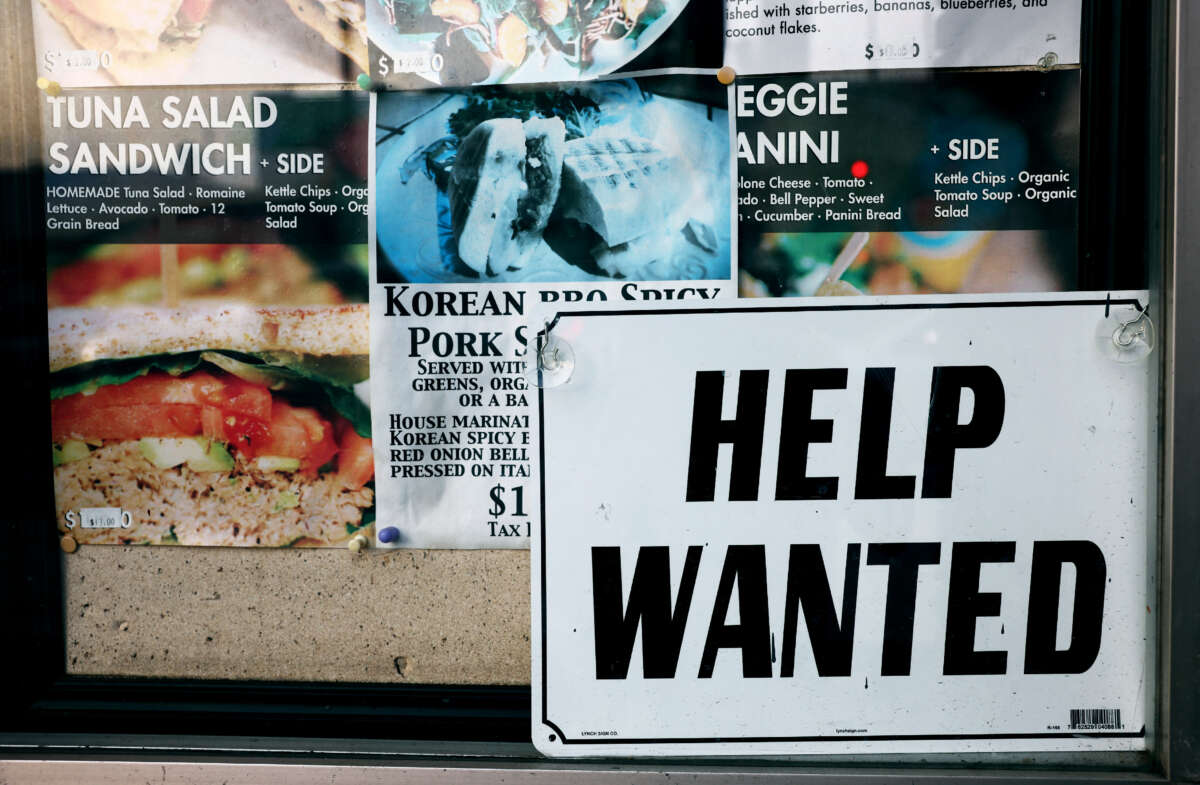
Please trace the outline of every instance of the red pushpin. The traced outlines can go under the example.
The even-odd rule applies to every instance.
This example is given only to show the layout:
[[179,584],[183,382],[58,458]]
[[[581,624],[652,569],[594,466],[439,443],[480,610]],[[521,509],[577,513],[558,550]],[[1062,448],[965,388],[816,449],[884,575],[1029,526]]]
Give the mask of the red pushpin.
[[869,171],[868,165],[863,160],[858,160],[853,163],[851,167],[851,173],[855,178],[862,179],[866,177]]

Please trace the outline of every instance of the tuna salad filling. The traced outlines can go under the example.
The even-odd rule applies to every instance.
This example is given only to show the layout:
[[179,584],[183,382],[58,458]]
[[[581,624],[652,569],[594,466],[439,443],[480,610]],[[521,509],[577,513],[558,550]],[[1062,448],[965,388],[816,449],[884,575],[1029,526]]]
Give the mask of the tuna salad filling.
[[[51,423],[58,522],[82,542],[279,546],[329,544],[344,540],[371,521],[373,462],[368,410],[349,386],[356,375],[354,358],[309,359],[288,355],[247,355],[228,352],[196,352],[116,361],[101,361],[59,372],[52,377]],[[81,522],[81,509],[120,508],[126,524],[118,528],[87,529],[70,525]],[[319,369],[339,378],[322,377]]]

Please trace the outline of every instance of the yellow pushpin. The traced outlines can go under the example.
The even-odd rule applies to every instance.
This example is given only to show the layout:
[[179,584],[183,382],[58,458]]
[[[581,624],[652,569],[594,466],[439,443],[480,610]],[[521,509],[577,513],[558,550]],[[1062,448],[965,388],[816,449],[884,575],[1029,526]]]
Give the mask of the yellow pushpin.
[[65,535],[60,540],[60,546],[63,551],[69,554],[74,552],[77,550],[78,544],[76,540],[70,535]]
[[717,72],[717,78],[720,83],[724,85],[729,85],[733,83],[736,77],[734,69],[729,66],[722,66]]
[[358,553],[367,548],[369,544],[367,538],[362,534],[357,534],[348,542],[348,549],[354,553]]
[[36,81],[37,87],[51,96],[57,96],[61,95],[62,91],[61,85],[56,81],[51,80],[45,77],[39,77]]

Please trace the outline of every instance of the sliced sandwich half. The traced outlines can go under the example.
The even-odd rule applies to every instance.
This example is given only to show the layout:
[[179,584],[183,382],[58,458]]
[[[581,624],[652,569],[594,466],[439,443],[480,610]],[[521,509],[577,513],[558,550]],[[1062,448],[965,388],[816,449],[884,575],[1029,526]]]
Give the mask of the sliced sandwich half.
[[608,274],[636,278],[639,270],[660,257],[669,248],[671,238],[687,221],[686,212],[680,209],[691,198],[691,183],[688,168],[679,157],[666,151],[648,139],[606,137],[577,139],[567,143],[563,167],[561,196],[556,217],[573,221],[589,228],[596,236],[591,252],[599,268]]
[[60,23],[83,49],[108,53],[112,59],[105,66],[119,84],[175,83],[203,31],[213,0],[40,0],[50,16]]
[[[50,323],[51,417],[56,515],[59,528],[85,543],[267,546],[336,545],[373,521],[373,464],[369,409],[353,388],[367,378],[368,329],[365,305],[328,308],[224,308],[200,310],[53,309]],[[114,528],[86,528],[90,509],[120,509]]]
[[513,118],[492,119],[480,124],[465,137],[458,150],[451,173],[448,193],[451,209],[451,219],[460,259],[474,271],[494,276],[525,265],[538,245],[558,197],[561,183],[566,131],[562,119],[556,118],[532,118],[524,122]]

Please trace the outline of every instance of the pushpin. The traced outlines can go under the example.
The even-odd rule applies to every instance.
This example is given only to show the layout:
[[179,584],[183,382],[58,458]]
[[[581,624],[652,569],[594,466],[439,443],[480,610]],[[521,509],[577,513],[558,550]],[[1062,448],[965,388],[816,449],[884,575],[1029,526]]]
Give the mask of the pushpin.
[[36,81],[37,87],[51,96],[57,96],[61,95],[62,89],[60,84],[56,81],[51,80],[45,77],[39,77]]
[[722,66],[717,72],[717,78],[720,83],[724,85],[728,85],[732,84],[736,77],[735,71],[729,66]]
[[399,541],[400,533],[397,527],[390,526],[384,528],[379,531],[378,538],[380,542],[387,544],[393,543]]
[[360,73],[356,79],[356,83],[359,88],[365,91],[371,91],[372,83],[370,76],[365,73]]
[[72,553],[77,550],[78,544],[76,540],[70,535],[64,535],[60,540],[60,546],[63,551],[67,553]]
[[348,544],[349,550],[354,553],[358,553],[365,549],[368,545],[368,539],[361,533],[355,535]]

